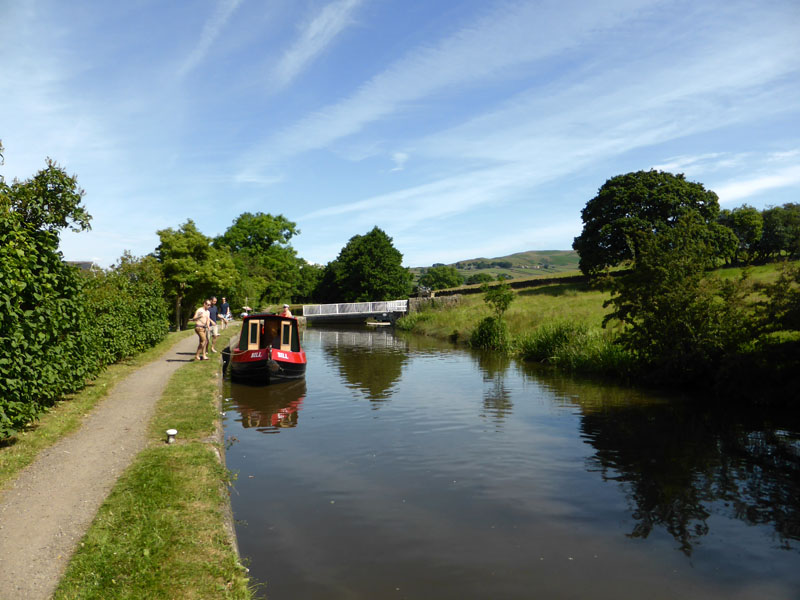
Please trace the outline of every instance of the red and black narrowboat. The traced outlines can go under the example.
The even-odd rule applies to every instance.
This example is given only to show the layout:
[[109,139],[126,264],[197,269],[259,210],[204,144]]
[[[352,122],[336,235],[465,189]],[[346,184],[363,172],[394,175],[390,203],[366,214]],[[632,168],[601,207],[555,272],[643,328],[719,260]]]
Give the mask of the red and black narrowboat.
[[223,351],[223,369],[230,365],[232,380],[266,384],[274,382],[304,378],[306,369],[306,356],[300,345],[300,334],[298,320],[293,317],[286,317],[269,313],[261,313],[244,316],[239,339]]

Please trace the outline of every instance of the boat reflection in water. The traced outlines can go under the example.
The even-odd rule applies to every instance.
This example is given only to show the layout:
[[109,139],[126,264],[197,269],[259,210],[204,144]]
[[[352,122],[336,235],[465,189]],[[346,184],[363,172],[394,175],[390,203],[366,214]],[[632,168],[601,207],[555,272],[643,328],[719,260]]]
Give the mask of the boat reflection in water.
[[233,420],[241,423],[244,428],[253,428],[264,433],[277,433],[281,428],[297,427],[301,407],[306,395],[306,384],[305,379],[263,387],[257,387],[241,384],[231,383],[230,392],[232,403],[225,409],[238,411],[239,417]]

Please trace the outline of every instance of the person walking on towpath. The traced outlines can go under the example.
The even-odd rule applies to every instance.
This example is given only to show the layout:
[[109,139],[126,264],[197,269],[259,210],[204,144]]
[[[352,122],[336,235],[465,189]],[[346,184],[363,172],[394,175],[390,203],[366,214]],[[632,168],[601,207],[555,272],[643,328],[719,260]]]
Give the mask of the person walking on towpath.
[[202,306],[198,308],[193,317],[189,321],[195,322],[195,332],[199,338],[197,350],[195,356],[195,360],[208,360],[207,350],[210,321],[210,314],[209,309],[211,305],[211,300],[205,300]]

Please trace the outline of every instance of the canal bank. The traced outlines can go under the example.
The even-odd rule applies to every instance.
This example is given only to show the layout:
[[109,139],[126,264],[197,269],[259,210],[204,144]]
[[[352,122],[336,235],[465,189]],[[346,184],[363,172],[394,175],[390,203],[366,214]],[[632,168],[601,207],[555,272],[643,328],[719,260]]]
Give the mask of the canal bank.
[[[165,354],[116,385],[91,413],[84,415],[84,426],[49,448],[4,488],[0,515],[2,546],[0,598],[105,598],[128,597],[167,598],[251,598],[246,570],[240,565],[230,533],[228,488],[229,475],[221,459],[224,448],[219,437],[219,360],[193,362],[195,338],[185,336]],[[178,429],[177,443],[165,444],[165,430]],[[235,332],[233,328],[220,339],[220,345]],[[102,473],[107,475],[105,484],[96,480]]]

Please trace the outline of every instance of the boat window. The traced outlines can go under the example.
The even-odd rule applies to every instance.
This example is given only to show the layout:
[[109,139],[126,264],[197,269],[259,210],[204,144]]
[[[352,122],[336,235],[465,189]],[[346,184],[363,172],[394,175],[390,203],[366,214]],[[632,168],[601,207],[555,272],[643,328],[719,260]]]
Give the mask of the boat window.
[[247,350],[248,346],[248,326],[246,322],[242,327],[239,337],[238,344],[238,350],[243,351]]
[[296,327],[292,327],[292,333],[291,350],[295,352],[299,352],[301,348],[300,349],[299,332],[299,328],[295,326]]
[[264,322],[255,320],[254,321],[250,321],[249,328],[248,345],[248,349],[259,349],[260,325]]
[[281,349],[291,351],[291,322],[285,321],[281,323],[282,327]]

